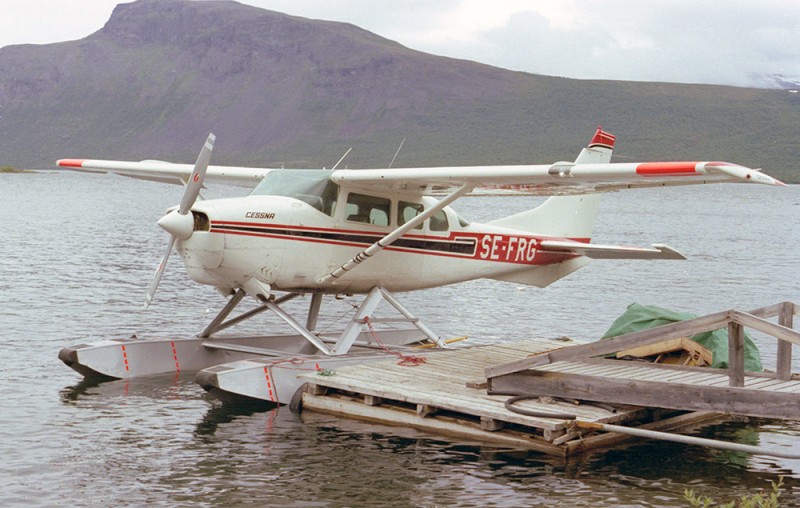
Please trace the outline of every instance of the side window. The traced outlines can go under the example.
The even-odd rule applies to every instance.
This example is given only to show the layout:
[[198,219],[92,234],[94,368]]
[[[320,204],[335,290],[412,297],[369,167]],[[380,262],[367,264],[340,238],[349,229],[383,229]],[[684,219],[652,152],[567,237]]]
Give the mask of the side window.
[[446,231],[449,229],[448,222],[445,211],[441,210],[434,214],[430,219],[430,231]]
[[345,213],[346,221],[370,224],[381,226],[388,226],[391,206],[391,201],[386,198],[372,196],[355,193],[349,193]]
[[[400,201],[398,207],[397,222],[398,226],[401,226],[418,215],[423,211],[423,204],[404,201]],[[417,229],[422,229],[422,222],[414,228]]]

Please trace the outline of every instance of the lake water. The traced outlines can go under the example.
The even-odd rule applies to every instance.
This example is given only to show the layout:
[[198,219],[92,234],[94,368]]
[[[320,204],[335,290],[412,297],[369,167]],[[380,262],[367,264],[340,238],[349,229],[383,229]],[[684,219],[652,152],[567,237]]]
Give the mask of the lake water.
[[[751,456],[670,443],[642,441],[565,461],[537,454],[451,441],[437,436],[308,413],[298,416],[285,409],[261,411],[219,405],[194,383],[191,375],[88,385],[56,358],[59,349],[69,344],[112,337],[190,336],[202,329],[223,301],[214,290],[188,282],[175,255],[151,309],[142,309],[145,290],[167,240],[155,223],[165,208],[180,201],[181,188],[108,176],[38,173],[0,175],[0,215],[2,266],[0,281],[0,455],[0,506],[11,506],[240,505],[317,507],[348,506],[682,506],[685,487],[728,501],[786,475],[782,506],[800,506],[800,461]],[[582,340],[596,340],[632,301],[702,314],[733,308],[746,310],[787,300],[800,302],[800,185],[787,188],[729,185],[621,192],[604,197],[595,236],[597,242],[636,245],[664,242],[687,254],[689,261],[598,261],[550,287],[540,290],[485,280],[402,295],[401,299],[441,335],[469,335],[473,343],[565,335]],[[800,450],[800,423],[751,420],[701,427],[694,434],[744,443]],[[477,222],[528,208],[531,198],[472,198],[455,203],[462,215]],[[766,367],[774,367],[775,344],[757,335]],[[266,319],[248,326],[279,332],[276,322]],[[325,311],[330,320],[343,312],[334,306]],[[205,197],[220,197],[222,191],[210,188]]]

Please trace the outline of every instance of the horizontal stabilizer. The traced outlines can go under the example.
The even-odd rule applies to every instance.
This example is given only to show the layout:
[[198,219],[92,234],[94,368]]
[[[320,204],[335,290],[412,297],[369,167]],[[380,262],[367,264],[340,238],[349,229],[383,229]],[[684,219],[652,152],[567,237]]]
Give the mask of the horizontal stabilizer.
[[539,243],[539,252],[572,253],[595,259],[642,259],[679,260],[686,259],[684,255],[668,246],[661,244],[653,244],[650,248],[603,245],[564,240],[544,240]]

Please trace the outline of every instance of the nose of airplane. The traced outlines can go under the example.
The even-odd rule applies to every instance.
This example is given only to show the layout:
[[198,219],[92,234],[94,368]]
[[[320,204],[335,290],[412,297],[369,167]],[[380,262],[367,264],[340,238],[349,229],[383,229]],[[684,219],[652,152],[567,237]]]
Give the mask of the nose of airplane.
[[194,227],[194,218],[192,213],[180,214],[178,210],[173,210],[165,215],[157,221],[158,225],[169,233],[174,237],[181,240],[187,240],[191,237]]

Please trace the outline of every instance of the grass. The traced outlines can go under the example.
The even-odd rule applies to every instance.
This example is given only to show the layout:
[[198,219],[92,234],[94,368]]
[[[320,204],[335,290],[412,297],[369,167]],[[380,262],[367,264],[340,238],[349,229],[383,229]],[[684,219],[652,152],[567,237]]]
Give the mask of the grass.
[[30,171],[19,169],[9,165],[4,165],[6,166],[0,166],[0,173],[26,173]]
[[783,476],[780,476],[778,481],[771,482],[772,489],[769,494],[761,492],[741,496],[738,500],[734,500],[721,504],[709,497],[697,494],[691,489],[684,490],[684,499],[693,507],[698,507],[707,508],[711,506],[719,506],[725,508],[779,508],[779,499],[782,493],[781,489],[783,485]]

